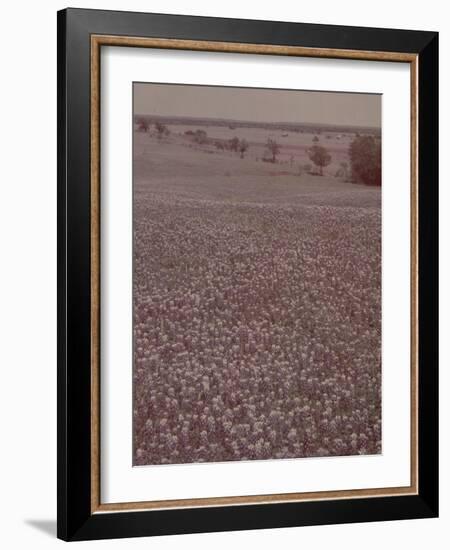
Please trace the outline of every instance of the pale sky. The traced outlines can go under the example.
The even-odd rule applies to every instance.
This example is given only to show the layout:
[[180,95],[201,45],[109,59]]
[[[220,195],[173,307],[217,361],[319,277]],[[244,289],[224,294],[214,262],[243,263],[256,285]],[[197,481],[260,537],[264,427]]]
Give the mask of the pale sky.
[[134,114],[219,118],[263,122],[282,122],[381,127],[381,95],[334,92],[325,92],[240,88],[190,85],[166,84],[134,83]]

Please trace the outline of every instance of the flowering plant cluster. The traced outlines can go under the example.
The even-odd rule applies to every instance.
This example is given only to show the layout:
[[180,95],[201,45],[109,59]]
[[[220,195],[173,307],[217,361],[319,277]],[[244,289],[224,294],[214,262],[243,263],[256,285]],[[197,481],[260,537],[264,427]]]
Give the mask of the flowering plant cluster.
[[365,205],[363,194],[349,194],[340,206],[330,206],[330,196],[316,195],[312,205],[298,202],[235,202],[195,199],[178,193],[141,191],[135,206],[134,249],[134,465],[371,454],[381,453],[381,208]]

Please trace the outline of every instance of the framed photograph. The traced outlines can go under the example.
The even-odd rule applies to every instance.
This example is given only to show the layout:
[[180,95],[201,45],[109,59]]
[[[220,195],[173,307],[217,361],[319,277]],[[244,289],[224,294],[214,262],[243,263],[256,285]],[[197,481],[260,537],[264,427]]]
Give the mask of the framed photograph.
[[74,9],[58,12],[58,537],[77,540],[435,517],[438,513],[438,333],[437,238],[438,216],[438,33],[430,32]]

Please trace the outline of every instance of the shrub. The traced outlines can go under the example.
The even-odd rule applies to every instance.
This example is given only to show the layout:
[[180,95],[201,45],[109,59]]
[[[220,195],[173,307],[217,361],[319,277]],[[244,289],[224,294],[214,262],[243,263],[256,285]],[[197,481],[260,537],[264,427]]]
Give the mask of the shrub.
[[335,177],[340,178],[347,180],[348,176],[348,163],[344,161],[342,162],[340,162],[340,166],[338,170],[336,171],[335,176]]

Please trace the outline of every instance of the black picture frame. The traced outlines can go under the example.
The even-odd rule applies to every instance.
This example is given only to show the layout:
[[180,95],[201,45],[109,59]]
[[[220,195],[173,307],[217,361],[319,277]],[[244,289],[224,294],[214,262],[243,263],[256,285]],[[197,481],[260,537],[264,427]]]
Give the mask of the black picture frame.
[[[58,537],[65,541],[268,528],[437,517],[438,513],[438,76],[438,33],[432,32],[276,22],[77,9],[58,11],[58,365]],[[415,495],[239,505],[92,513],[91,424],[91,237],[91,150],[90,146],[91,116],[91,35],[146,37],[361,51],[415,53],[418,61],[418,95],[417,114],[418,136],[418,378],[418,491]]]

